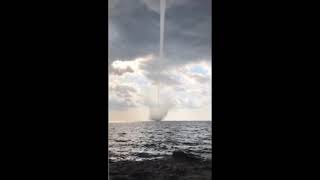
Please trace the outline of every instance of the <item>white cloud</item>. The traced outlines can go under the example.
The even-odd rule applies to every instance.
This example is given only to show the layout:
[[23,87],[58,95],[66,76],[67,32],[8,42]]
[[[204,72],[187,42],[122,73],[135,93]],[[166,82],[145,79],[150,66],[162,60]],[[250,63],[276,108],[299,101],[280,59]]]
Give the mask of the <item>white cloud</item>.
[[109,65],[109,74],[120,75],[120,76],[126,73],[132,73],[135,71],[130,67],[128,66],[124,68],[117,68],[111,65],[110,67]]
[[[202,61],[191,63],[177,67],[173,67],[163,71],[159,69],[155,70],[151,68],[153,66],[144,66],[156,59],[152,56],[146,56],[148,57],[139,58],[129,61],[116,61],[112,63],[113,68],[125,70],[129,68],[133,70],[133,73],[114,74],[110,76],[109,93],[113,95],[114,98],[118,98],[120,100],[113,100],[116,105],[112,107],[117,107],[121,105],[124,107],[142,107],[148,104],[151,97],[155,97],[154,90],[151,90],[154,86],[153,82],[157,80],[160,81],[160,96],[169,99],[175,104],[175,108],[201,108],[207,106],[211,103],[211,99],[210,95],[211,89],[211,67],[206,61]],[[150,99],[147,102],[146,99]]]

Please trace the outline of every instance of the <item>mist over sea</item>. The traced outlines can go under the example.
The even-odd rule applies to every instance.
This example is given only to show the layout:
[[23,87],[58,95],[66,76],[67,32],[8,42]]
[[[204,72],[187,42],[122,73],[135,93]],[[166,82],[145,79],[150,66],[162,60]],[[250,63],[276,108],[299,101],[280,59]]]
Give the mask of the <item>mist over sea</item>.
[[173,152],[179,150],[183,151],[189,154],[193,154],[205,159],[211,160],[212,156],[212,128],[211,121],[161,121],[159,122],[148,121],[144,122],[109,123],[108,144],[109,160],[114,162],[126,160],[134,161],[138,161],[154,159],[160,159],[167,156],[172,155]]

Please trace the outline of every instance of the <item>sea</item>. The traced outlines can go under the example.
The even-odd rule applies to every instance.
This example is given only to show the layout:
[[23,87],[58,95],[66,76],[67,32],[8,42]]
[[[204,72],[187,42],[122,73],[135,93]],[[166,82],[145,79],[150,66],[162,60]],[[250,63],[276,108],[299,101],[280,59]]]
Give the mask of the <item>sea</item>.
[[192,154],[204,159],[212,159],[212,125],[211,121],[142,121],[140,122],[133,122],[109,123],[108,144],[108,157],[109,161],[139,161],[163,158],[171,155],[175,151],[183,151],[189,154]]

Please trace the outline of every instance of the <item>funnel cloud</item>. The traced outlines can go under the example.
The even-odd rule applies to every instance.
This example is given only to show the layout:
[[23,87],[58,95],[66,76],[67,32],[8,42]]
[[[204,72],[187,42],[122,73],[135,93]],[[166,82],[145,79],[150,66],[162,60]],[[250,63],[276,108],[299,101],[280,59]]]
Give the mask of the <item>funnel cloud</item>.
[[[161,84],[161,81],[158,80],[156,83],[156,94],[155,98],[156,100],[156,104],[152,106],[149,106],[149,114],[150,120],[159,121],[163,120],[168,113],[170,106],[169,106],[167,101],[163,104],[159,102],[159,98],[160,91],[159,84]],[[160,59],[159,59],[161,62],[164,58],[163,54],[164,38],[164,34],[165,16],[166,0],[160,0],[160,48],[159,53]],[[157,73],[158,76],[159,74],[159,72],[155,72]]]

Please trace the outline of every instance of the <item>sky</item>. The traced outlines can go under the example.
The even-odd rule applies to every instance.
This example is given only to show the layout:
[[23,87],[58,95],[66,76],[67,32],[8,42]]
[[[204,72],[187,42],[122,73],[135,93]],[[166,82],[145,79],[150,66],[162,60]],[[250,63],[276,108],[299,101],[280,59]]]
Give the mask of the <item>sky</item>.
[[109,121],[144,121],[149,120],[148,115],[149,111],[148,107],[155,96],[155,86],[156,82],[160,82],[159,93],[159,98],[165,102],[169,102],[172,106],[164,120],[211,120],[211,88],[212,78],[211,63],[212,59],[211,54],[211,17],[211,0],[166,0],[166,8],[164,32],[164,59],[159,59],[160,23],[160,0],[108,0],[109,5],[108,26],[108,61],[109,83]]

